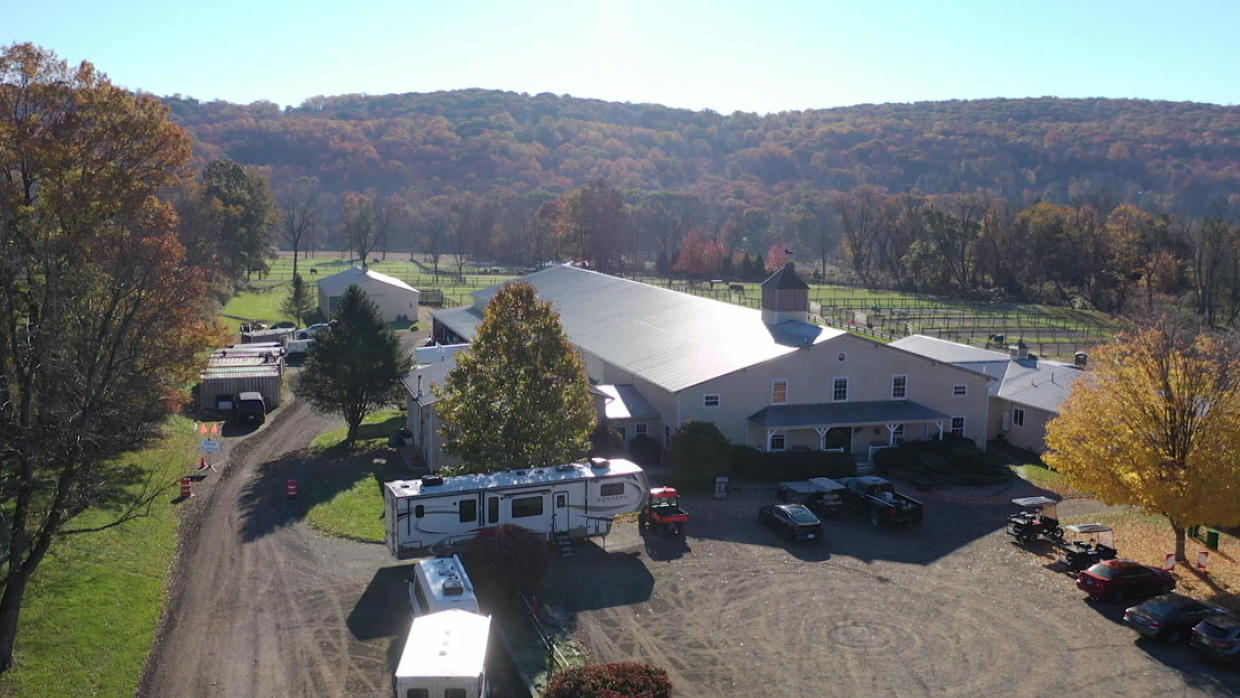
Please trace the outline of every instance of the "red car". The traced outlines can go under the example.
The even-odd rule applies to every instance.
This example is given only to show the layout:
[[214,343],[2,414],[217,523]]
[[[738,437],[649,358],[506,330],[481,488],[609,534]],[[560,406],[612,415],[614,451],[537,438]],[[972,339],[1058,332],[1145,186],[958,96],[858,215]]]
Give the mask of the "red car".
[[1130,560],[1114,559],[1100,562],[1079,573],[1077,580],[1077,587],[1096,599],[1104,598],[1117,601],[1130,597],[1144,597],[1167,593],[1174,589],[1176,584],[1175,579],[1169,572],[1140,564]]

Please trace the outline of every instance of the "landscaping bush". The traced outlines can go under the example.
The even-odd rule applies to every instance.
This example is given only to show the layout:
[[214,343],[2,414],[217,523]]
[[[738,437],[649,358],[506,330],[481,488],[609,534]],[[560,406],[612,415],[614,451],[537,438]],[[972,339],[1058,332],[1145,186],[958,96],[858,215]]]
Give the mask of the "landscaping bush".
[[304,326],[307,326],[315,324],[325,323],[329,320],[320,309],[316,307],[309,313],[304,316],[303,319]]
[[619,433],[608,426],[605,420],[600,420],[590,436],[591,444],[589,452],[590,457],[615,458],[623,457],[625,448],[623,440]]
[[856,463],[851,454],[821,451],[761,452],[756,449],[742,450],[736,449],[733,453],[733,472],[754,479],[771,481],[802,480],[814,477],[836,478],[856,475]]
[[668,461],[676,470],[678,479],[683,486],[690,488],[704,488],[712,486],[715,476],[728,472],[730,449],[730,443],[712,422],[690,421],[682,425],[674,434],[667,455]]
[[542,537],[526,529],[511,524],[484,529],[462,555],[470,577],[480,597],[492,606],[511,603],[518,593],[536,592],[541,587],[551,561],[548,546]]
[[669,698],[672,694],[672,685],[665,670],[650,665],[628,662],[618,662],[573,667],[554,675],[543,693],[544,698]]
[[939,485],[983,485],[1004,483],[1011,475],[1007,467],[991,458],[987,453],[961,437],[953,436],[941,440],[911,442],[877,452],[874,459],[876,470],[882,474],[907,480],[920,487]]
[[636,436],[628,442],[629,456],[634,462],[643,467],[657,466],[661,463],[663,450],[659,441],[645,434]]

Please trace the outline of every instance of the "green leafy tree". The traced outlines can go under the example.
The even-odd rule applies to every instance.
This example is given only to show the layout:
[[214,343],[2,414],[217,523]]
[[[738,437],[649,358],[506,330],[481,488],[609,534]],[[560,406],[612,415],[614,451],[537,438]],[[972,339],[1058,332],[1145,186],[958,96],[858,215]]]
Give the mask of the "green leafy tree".
[[185,263],[185,250],[176,238],[176,215],[162,196],[175,187],[190,155],[190,140],[158,99],[118,88],[86,61],[72,68],[51,53],[28,43],[0,48],[0,285],[0,538],[4,563],[0,568],[0,670],[11,668],[25,591],[55,540],[63,534],[100,529],[73,529],[74,518],[92,508],[116,514],[103,528],[140,516],[165,486],[115,458],[157,439],[168,414],[184,400],[184,387],[196,378],[206,347],[220,338],[202,270]]
[[726,472],[730,458],[730,443],[713,422],[690,421],[683,424],[673,435],[670,447],[666,454],[666,459],[675,469],[680,480],[688,487],[705,487],[711,484],[715,476]]
[[267,180],[260,172],[226,159],[208,162],[201,175],[202,193],[209,203],[223,256],[223,261],[231,271],[234,279],[244,274],[247,279],[254,273],[266,273],[269,269],[268,261],[274,257],[274,225],[278,216]]
[[438,411],[444,422],[444,451],[465,461],[455,472],[481,472],[565,463],[582,459],[588,452],[596,416],[582,359],[567,339],[558,315],[548,303],[539,301],[532,285],[515,281],[502,287],[491,300],[470,349],[457,353],[457,366],[436,389]]
[[318,335],[307,353],[307,363],[295,388],[296,395],[307,400],[320,412],[341,412],[347,425],[347,441],[352,442],[364,418],[375,409],[399,399],[399,380],[408,373],[411,363],[408,353],[401,349],[398,338],[386,325],[375,305],[360,288],[351,285],[341,298],[333,318],[334,322],[330,332]]
[[293,318],[299,326],[303,326],[303,319],[314,311],[316,305],[311,289],[304,281],[300,274],[294,274],[288,295],[281,304],[281,311],[285,316]]

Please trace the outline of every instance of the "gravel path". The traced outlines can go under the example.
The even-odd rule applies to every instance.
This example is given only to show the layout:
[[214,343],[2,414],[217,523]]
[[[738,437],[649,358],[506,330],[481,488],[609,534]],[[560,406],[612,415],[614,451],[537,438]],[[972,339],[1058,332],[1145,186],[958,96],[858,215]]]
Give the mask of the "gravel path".
[[337,425],[338,419],[315,414],[303,403],[291,401],[259,432],[241,441],[225,438],[229,469],[198,484],[183,525],[183,540],[160,636],[137,694],[148,696],[197,696],[390,695],[390,654],[397,652],[396,639],[408,626],[407,603],[379,566],[391,562],[383,546],[352,543],[319,536],[302,522],[301,500],[287,500],[284,486],[290,476],[305,482],[317,464],[298,458],[297,449],[304,448],[319,432]]
[[[639,535],[634,525],[623,525],[600,546],[582,546],[577,558],[556,561],[550,593],[575,616],[577,634],[598,661],[638,660],[666,667],[680,696],[811,695],[916,696],[1033,696],[1100,692],[1110,695],[1234,695],[1240,691],[1240,672],[1222,672],[1199,660],[1189,648],[1147,643],[1119,623],[1123,605],[1085,602],[1069,577],[1046,568],[1054,559],[1015,547],[1000,528],[1012,497],[1034,493],[1025,485],[984,490],[955,490],[925,494],[927,520],[916,528],[876,531],[857,516],[828,520],[826,540],[817,545],[787,544],[756,524],[757,509],[774,491],[744,491],[727,500],[687,498],[691,519],[686,540]],[[1089,515],[1104,506],[1075,499],[1062,505],[1060,513]]]

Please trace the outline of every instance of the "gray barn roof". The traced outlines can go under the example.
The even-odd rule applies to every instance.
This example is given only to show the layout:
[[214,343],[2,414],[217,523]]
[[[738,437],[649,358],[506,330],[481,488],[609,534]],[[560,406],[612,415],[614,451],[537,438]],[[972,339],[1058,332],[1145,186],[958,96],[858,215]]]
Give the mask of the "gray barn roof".
[[[560,315],[570,341],[581,349],[674,393],[692,386],[845,334],[842,330],[788,320],[773,327],[764,324],[759,311],[570,266],[554,266],[522,278],[535,287],[540,298],[551,302]],[[481,320],[481,310],[501,285],[474,292],[475,307],[436,311],[435,319],[468,340]]]
[[1002,378],[996,387],[993,383],[990,394],[1015,403],[1058,414],[1060,405],[1070,392],[1072,385],[1086,373],[1069,364],[1033,359],[1013,360],[1007,354],[921,335],[914,335],[892,342],[891,346],[949,363],[979,373]]
[[749,416],[749,421],[764,428],[783,428],[880,423],[898,423],[934,420],[948,420],[948,416],[915,402],[907,400],[891,400],[885,401],[771,405]]
[[325,294],[334,295],[352,285],[360,284],[366,281],[371,280],[406,290],[415,291],[413,287],[397,278],[368,269],[351,268],[323,278],[317,281],[318,288]]

